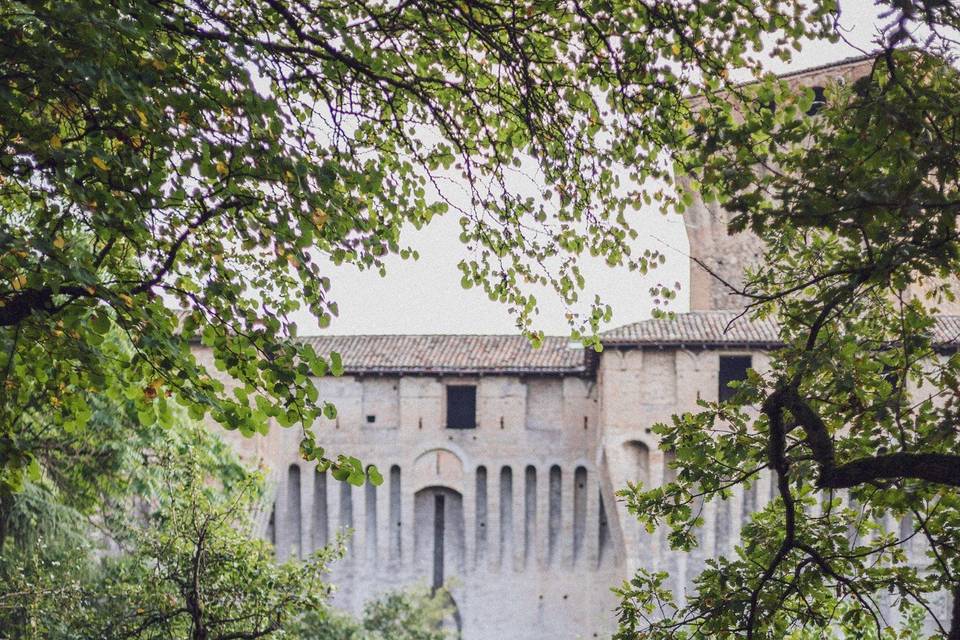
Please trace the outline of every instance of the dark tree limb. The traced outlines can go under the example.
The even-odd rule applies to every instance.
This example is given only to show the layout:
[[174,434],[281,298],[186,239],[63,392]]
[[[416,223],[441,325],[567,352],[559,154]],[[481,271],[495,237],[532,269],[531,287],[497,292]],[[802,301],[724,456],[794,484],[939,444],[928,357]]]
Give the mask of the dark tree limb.
[[[49,286],[37,289],[28,289],[20,292],[3,300],[4,304],[0,309],[0,327],[9,326],[16,326],[31,315],[41,311],[51,313],[55,312],[56,308],[53,302],[54,291]],[[78,297],[97,297],[96,293],[84,288],[75,286],[64,286],[59,288],[57,293]]]
[[[69,296],[75,299],[80,297],[95,298],[101,297],[96,289],[72,285],[65,285],[58,288],[56,292],[50,287],[23,290],[2,300],[3,304],[0,308],[0,327],[9,326],[16,326],[36,312],[57,313],[63,306],[54,304],[54,296],[60,294]],[[194,220],[188,223],[173,241],[156,270],[149,278],[132,286],[127,293],[131,295],[137,295],[148,291],[161,282],[175,266],[181,248],[194,232],[224,211],[235,210],[253,203],[252,199],[238,197],[213,208],[207,208]],[[114,240],[109,240],[96,259],[98,265],[114,245]]]
[[960,455],[938,453],[902,452],[863,457],[840,465],[836,464],[834,447],[829,431],[821,418],[805,399],[801,398],[793,386],[784,386],[771,394],[764,405],[764,412],[771,421],[771,452],[778,436],[774,431],[773,417],[780,410],[787,409],[796,422],[791,426],[803,428],[806,443],[819,470],[818,486],[822,488],[843,489],[883,480],[912,479],[950,486],[960,486]]
[[784,502],[785,521],[784,537],[774,557],[761,576],[758,583],[751,593],[746,632],[747,639],[752,640],[756,631],[756,623],[759,610],[759,598],[765,587],[772,578],[777,569],[787,558],[796,546],[796,510],[794,500],[789,488],[789,460],[786,455],[786,437],[787,431],[783,419],[782,390],[776,390],[763,404],[762,411],[768,418],[770,425],[770,435],[768,445],[768,460],[771,467],[777,474],[778,491]]
[[960,487],[960,456],[934,453],[915,453],[899,452],[897,453],[861,458],[838,466],[830,470],[821,470],[818,486],[825,488],[849,488],[862,484],[880,480],[905,479],[915,479],[945,485]]

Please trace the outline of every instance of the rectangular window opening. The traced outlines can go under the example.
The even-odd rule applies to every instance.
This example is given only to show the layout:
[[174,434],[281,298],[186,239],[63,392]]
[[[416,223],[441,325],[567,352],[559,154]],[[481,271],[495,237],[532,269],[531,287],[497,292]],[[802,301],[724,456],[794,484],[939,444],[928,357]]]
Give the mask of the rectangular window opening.
[[730,400],[735,395],[735,389],[730,386],[730,383],[747,379],[747,370],[751,368],[752,364],[752,356],[720,356],[719,361],[719,384],[718,397],[721,402]]
[[448,385],[446,389],[447,397],[447,428],[456,429],[476,429],[476,385]]

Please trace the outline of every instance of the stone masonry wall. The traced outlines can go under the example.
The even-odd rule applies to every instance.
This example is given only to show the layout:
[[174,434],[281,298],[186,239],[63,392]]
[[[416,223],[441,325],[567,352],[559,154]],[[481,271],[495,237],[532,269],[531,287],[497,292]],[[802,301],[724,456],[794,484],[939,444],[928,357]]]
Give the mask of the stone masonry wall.
[[[339,417],[318,427],[318,438],[332,455],[343,451],[379,467],[386,480],[382,486],[349,487],[315,471],[315,464],[298,459],[299,429],[274,427],[268,436],[248,439],[227,435],[242,455],[267,465],[276,488],[272,525],[263,529],[274,538],[279,559],[302,556],[350,529],[347,554],[334,568],[331,580],[338,588],[333,604],[358,613],[364,602],[386,590],[413,584],[431,584],[435,569],[435,508],[444,504],[443,577],[455,600],[463,639],[608,637],[615,627],[615,601],[609,589],[625,577],[621,543],[611,535],[616,515],[611,483],[603,476],[598,451],[598,390],[591,378],[547,376],[428,377],[346,377],[320,380],[321,394],[338,405]],[[477,429],[444,428],[446,384],[477,384]]]

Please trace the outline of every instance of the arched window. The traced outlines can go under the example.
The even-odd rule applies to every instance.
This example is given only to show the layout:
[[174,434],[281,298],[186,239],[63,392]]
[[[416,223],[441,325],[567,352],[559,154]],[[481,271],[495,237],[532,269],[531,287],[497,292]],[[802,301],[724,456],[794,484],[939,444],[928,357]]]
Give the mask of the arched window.
[[548,563],[553,564],[557,556],[562,525],[562,473],[559,465],[552,465],[549,474],[548,517]]
[[644,443],[639,441],[630,441],[626,445],[630,465],[629,470],[630,477],[627,478],[630,482],[641,483],[644,487],[649,489],[651,484],[650,479],[649,462],[650,454],[648,446]]
[[478,562],[484,558],[486,554],[487,540],[487,471],[485,466],[479,466],[476,471],[475,512],[475,545],[476,559]]
[[282,530],[284,534],[283,538],[284,548],[283,557],[301,558],[301,535],[302,531],[300,467],[294,463],[288,469],[286,500],[286,512]]

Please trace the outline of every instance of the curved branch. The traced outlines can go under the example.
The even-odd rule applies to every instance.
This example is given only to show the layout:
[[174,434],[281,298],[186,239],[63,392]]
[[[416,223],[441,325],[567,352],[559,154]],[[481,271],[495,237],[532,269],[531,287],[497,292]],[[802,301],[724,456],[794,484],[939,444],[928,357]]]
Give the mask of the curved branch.
[[897,452],[897,453],[861,458],[829,469],[822,469],[818,483],[820,487],[838,489],[851,487],[879,480],[906,479],[914,479],[952,486],[960,487],[960,456],[934,453],[917,453]]
[[[44,287],[39,289],[32,289],[24,290],[13,296],[5,299],[0,307],[0,327],[17,326],[24,320],[37,311],[55,312],[56,308],[53,302],[54,290],[50,287]],[[85,288],[76,286],[60,286],[57,293],[78,297],[99,297],[95,294]]]
[[960,455],[936,453],[902,452],[863,457],[837,466],[835,458],[835,450],[828,428],[817,413],[797,392],[793,386],[778,389],[770,395],[764,405],[764,411],[770,418],[779,409],[789,410],[795,421],[793,428],[799,426],[804,430],[806,442],[819,469],[818,487],[834,489],[852,488],[856,486],[881,480],[912,479],[951,486],[960,487]]

